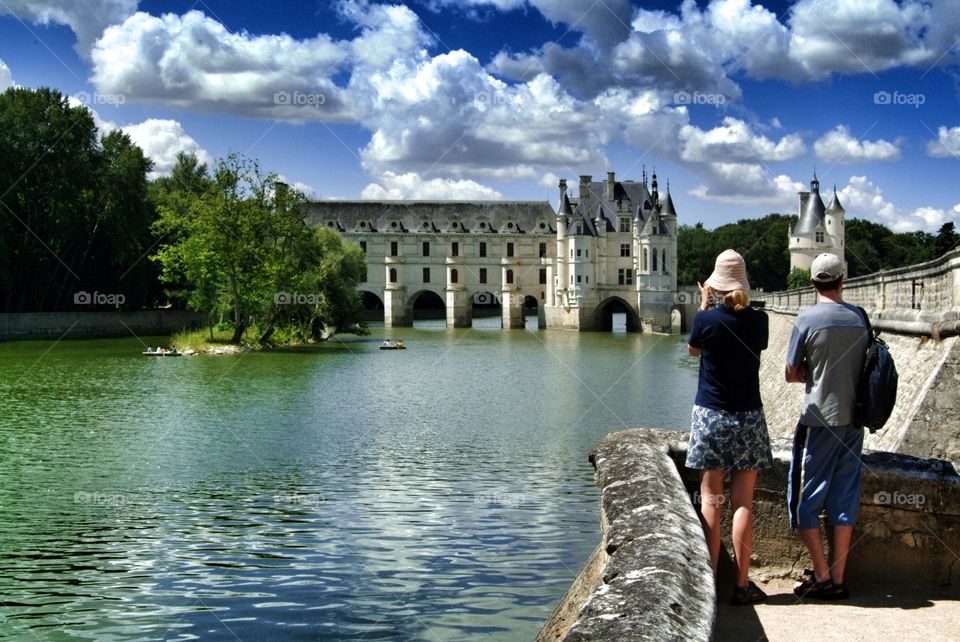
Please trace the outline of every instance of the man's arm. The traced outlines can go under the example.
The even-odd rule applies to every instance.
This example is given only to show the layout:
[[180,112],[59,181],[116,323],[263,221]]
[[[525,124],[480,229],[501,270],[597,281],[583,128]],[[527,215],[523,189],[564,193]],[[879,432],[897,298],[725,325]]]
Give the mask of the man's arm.
[[690,356],[695,357],[700,357],[702,354],[702,349],[694,347],[688,344],[688,352]]

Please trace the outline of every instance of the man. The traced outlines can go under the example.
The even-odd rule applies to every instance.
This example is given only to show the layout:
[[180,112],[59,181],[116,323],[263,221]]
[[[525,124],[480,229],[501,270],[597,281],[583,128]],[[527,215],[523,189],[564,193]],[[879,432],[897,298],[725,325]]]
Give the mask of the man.
[[[843,263],[836,255],[825,253],[816,257],[811,266],[811,278],[818,295],[818,304],[801,312],[796,319],[787,352],[786,381],[806,383],[802,411],[794,439],[793,455],[788,483],[788,504],[791,526],[797,529],[813,560],[814,570],[806,572],[793,591],[800,597],[823,599],[846,599],[850,594],[844,584],[844,572],[860,503],[862,428],[854,423],[855,392],[868,339],[866,324],[858,309],[842,300]],[[831,564],[826,560],[821,539],[819,516],[824,509],[831,538]]]

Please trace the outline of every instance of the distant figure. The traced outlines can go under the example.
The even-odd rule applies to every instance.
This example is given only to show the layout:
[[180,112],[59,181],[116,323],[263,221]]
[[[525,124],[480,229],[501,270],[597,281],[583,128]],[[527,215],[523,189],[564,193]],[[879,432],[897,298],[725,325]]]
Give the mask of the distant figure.
[[[849,592],[844,583],[845,568],[860,504],[863,432],[854,419],[855,392],[868,339],[867,328],[858,308],[842,301],[843,263],[836,255],[825,253],[816,257],[811,265],[811,280],[818,293],[818,303],[797,315],[788,347],[785,381],[805,383],[805,393],[801,414],[794,438],[793,454],[788,482],[788,504],[791,527],[797,529],[810,554],[815,569],[805,571],[793,590],[798,597],[832,600],[849,598]],[[831,535],[831,559],[829,565],[824,555],[820,526],[820,512],[826,509],[826,524]]]
[[686,466],[700,471],[700,506],[704,530],[713,569],[716,575],[721,543],[721,522],[724,500],[724,475],[729,470],[731,479],[732,538],[737,571],[736,583],[730,600],[733,605],[752,604],[766,599],[767,595],[748,578],[753,539],[752,512],[754,489],[759,470],[772,466],[772,455],[759,386],[760,354],[768,345],[768,319],[765,313],[749,306],[749,286],[745,263],[741,255],[732,250],[726,250],[717,257],[714,271],[701,288],[701,307],[694,319],[688,343],[688,354],[700,358],[698,389],[692,413],[691,430]]

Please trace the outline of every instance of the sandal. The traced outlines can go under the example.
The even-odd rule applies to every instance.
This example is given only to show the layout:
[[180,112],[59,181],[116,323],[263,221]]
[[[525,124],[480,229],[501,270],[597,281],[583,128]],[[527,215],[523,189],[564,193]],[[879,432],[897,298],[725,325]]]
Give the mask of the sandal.
[[849,599],[850,593],[843,583],[833,583],[833,593],[829,599],[834,600],[840,600]]
[[752,581],[748,581],[748,585],[744,587],[735,586],[733,592],[730,602],[733,606],[739,606],[753,604],[767,599],[767,595]]

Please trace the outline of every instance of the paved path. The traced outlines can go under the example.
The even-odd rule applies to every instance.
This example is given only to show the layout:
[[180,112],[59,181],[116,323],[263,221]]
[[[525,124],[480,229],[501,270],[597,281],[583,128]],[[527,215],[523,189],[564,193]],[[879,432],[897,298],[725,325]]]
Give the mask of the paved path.
[[960,597],[956,588],[935,588],[900,585],[859,585],[852,579],[847,583],[852,593],[849,600],[833,602],[797,599],[792,592],[793,580],[776,579],[756,582],[769,596],[767,601],[753,606],[733,607],[729,605],[731,580],[721,577],[718,593],[718,611],[714,642],[806,641],[813,642],[828,640],[879,642],[890,640],[901,642],[960,642]]

